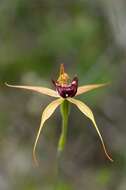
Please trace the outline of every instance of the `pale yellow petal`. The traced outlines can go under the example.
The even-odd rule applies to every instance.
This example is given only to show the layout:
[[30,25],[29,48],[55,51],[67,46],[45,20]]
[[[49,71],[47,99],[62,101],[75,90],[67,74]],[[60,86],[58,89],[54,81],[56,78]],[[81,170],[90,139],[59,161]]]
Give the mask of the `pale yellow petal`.
[[77,96],[81,94],[85,93],[94,89],[102,87],[107,85],[110,83],[105,83],[103,84],[96,84],[86,85],[78,87],[78,89],[76,95]]
[[41,131],[46,120],[50,118],[50,117],[54,112],[57,107],[63,102],[63,99],[61,98],[59,99],[58,99],[50,103],[45,109],[42,114],[41,122],[40,125],[36,138],[33,149],[33,158],[37,166],[38,164],[36,157],[36,153],[35,155],[36,148],[39,138]]
[[104,142],[99,130],[95,121],[94,116],[91,110],[87,105],[80,101],[72,98],[68,98],[67,100],[76,105],[82,113],[86,115],[90,120],[91,118],[91,122],[92,121],[94,125],[93,125],[95,128],[100,138],[104,151],[106,155],[110,161],[114,161],[112,159],[107,152]]
[[35,86],[22,86],[14,85],[10,85],[6,83],[5,84],[9,87],[17,88],[29,90],[43,94],[53,97],[59,97],[58,93],[55,91],[51,89],[43,87]]

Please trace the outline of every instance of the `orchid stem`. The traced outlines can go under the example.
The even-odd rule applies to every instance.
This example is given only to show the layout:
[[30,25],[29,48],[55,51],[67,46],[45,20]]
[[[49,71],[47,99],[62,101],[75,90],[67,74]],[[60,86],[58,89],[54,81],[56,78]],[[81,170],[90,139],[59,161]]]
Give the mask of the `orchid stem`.
[[66,100],[64,100],[60,107],[62,119],[62,128],[60,138],[58,143],[57,154],[57,165],[58,163],[57,167],[58,171],[57,169],[58,174],[57,172],[58,178],[58,183],[60,183],[64,180],[65,174],[64,176],[63,165],[62,167],[63,163],[63,158],[62,153],[63,153],[66,142],[67,134],[68,125],[69,109],[69,102]]
[[58,151],[57,149],[58,155],[59,158],[62,153],[64,149],[66,143],[67,131],[68,125],[67,127],[68,123],[69,109],[69,102],[66,100],[65,99],[61,105],[61,109],[62,121],[62,129],[61,134],[58,145]]

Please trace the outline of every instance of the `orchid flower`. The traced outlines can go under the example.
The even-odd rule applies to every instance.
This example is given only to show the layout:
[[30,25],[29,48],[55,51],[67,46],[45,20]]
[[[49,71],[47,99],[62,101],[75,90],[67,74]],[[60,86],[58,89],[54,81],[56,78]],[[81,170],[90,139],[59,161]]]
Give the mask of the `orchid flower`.
[[51,102],[44,110],[42,114],[40,126],[36,137],[33,149],[33,157],[36,164],[38,164],[36,156],[36,148],[40,135],[41,132],[43,128],[45,121],[49,119],[54,112],[58,106],[61,106],[61,112],[63,119],[63,126],[61,136],[59,142],[58,148],[58,152],[60,152],[64,149],[66,138],[67,127],[69,111],[69,103],[71,103],[75,105],[80,111],[92,121],[93,125],[96,130],[101,142],[105,154],[110,161],[113,161],[111,157],[109,155],[107,151],[101,134],[97,126],[93,113],[89,107],[84,103],[79,100],[72,98],[97,88],[105,86],[107,84],[93,84],[81,86],[78,87],[78,78],[74,77],[72,81],[70,81],[69,75],[65,72],[63,63],[62,65],[61,63],[60,70],[60,74],[58,80],[54,81],[55,80],[52,81],[54,85],[55,89],[55,90],[50,89],[48,88],[37,86],[26,86],[10,85],[6,83],[7,86],[17,88],[29,90],[43,94],[53,97],[58,99]]

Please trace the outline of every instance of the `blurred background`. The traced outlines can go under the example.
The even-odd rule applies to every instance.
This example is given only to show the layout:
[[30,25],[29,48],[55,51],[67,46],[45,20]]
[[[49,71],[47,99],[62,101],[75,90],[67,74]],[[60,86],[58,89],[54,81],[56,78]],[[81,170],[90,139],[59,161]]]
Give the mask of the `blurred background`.
[[[125,87],[126,81],[126,1],[122,0],[118,1],[112,0],[66,0],[62,1],[50,0],[1,0],[0,3],[0,105],[0,190],[64,190],[121,190],[126,190],[126,91]],[[98,125],[110,154],[111,154],[115,162],[111,163],[106,159],[97,134],[93,127],[91,122],[85,117],[73,106],[71,106],[67,143],[62,159],[62,170],[63,176],[59,182],[56,173],[56,167],[57,163],[56,152],[58,140],[61,130],[61,116],[58,108],[55,113],[46,123],[37,148],[37,154],[39,158],[39,168],[34,167],[32,156],[32,148],[39,125],[42,111],[47,104],[53,100],[53,98],[27,91],[5,87],[4,82],[12,84],[38,85],[52,88],[51,79],[57,79],[59,72],[60,63],[64,63],[67,71],[72,78],[76,74],[79,79],[79,85],[94,83],[111,82],[108,87],[96,90],[80,96],[79,99],[87,103],[93,111]]]

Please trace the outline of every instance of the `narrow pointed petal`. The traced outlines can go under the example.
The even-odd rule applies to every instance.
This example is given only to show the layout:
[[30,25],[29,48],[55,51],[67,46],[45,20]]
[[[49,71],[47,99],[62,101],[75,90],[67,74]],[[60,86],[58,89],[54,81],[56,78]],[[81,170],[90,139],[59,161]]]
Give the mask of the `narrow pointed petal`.
[[95,128],[98,134],[100,139],[105,153],[107,157],[110,161],[114,161],[112,159],[107,152],[103,139],[99,130],[95,121],[94,116],[91,110],[87,105],[80,101],[72,98],[68,98],[67,100],[74,104],[78,107],[80,111],[90,119],[92,120],[90,121],[92,121],[94,125],[93,125]]
[[60,67],[60,75],[63,75],[65,73],[64,64],[61,64]]
[[51,89],[43,87],[35,86],[22,86],[14,85],[10,85],[6,83],[5,82],[6,86],[16,88],[24,89],[29,90],[43,94],[53,97],[60,97],[57,92]]
[[46,120],[50,118],[50,117],[54,112],[59,105],[63,102],[63,99],[61,98],[59,99],[58,99],[50,103],[45,109],[42,114],[41,122],[40,125],[36,138],[33,149],[33,158],[36,164],[37,166],[38,164],[38,160],[37,162],[35,151],[36,153],[36,148],[39,138],[40,134]]
[[77,96],[81,94],[85,93],[94,89],[102,87],[107,85],[110,83],[105,83],[103,84],[96,84],[86,85],[78,87],[78,89],[76,95]]

